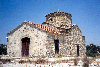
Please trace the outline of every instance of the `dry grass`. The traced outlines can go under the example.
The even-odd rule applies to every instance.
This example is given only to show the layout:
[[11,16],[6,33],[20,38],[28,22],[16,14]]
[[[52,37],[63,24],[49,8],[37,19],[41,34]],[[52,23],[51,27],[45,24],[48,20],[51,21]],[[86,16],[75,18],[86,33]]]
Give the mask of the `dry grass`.
[[97,59],[100,58],[100,55],[96,57]]
[[48,63],[48,61],[41,58],[39,58],[36,62],[35,60],[35,64],[43,64]]
[[0,59],[0,61],[4,64],[8,63],[6,62],[11,62],[11,60],[9,59]]
[[28,59],[24,60],[26,59],[21,59],[21,61],[20,59],[18,63],[22,63],[20,64],[25,63],[30,63],[32,62]]
[[79,59],[77,58],[76,59],[75,57],[74,62],[75,67],[78,63]]
[[2,56],[3,55],[0,55],[0,59]]
[[85,56],[82,60],[83,62],[83,67],[89,67],[90,60]]
[[68,60],[63,60],[60,62],[64,63],[68,63],[69,60],[67,59]]

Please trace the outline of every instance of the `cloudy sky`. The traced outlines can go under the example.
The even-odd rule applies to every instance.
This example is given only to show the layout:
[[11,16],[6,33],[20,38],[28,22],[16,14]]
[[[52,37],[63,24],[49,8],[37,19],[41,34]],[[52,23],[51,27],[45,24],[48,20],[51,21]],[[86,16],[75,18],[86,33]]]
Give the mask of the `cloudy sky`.
[[72,24],[77,24],[81,30],[82,32],[82,36],[83,34],[86,38],[86,43],[87,45],[91,43],[96,44],[100,46],[100,0],[0,0],[0,44],[7,44],[6,34],[15,28],[19,25],[25,20],[28,21],[32,21],[32,22],[41,24],[42,22],[46,21],[45,15],[56,11],[59,9],[61,11],[66,12],[72,14]]

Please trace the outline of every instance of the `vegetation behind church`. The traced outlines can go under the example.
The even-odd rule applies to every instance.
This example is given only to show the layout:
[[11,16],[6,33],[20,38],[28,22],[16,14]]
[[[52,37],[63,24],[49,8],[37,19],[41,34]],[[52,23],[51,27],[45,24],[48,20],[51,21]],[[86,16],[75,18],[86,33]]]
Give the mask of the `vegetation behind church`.
[[7,55],[7,45],[1,44],[0,45],[0,55],[5,54],[3,55]]
[[86,48],[86,55],[88,56],[95,57],[100,55],[100,46],[97,46],[93,44],[89,44],[91,45],[87,45]]

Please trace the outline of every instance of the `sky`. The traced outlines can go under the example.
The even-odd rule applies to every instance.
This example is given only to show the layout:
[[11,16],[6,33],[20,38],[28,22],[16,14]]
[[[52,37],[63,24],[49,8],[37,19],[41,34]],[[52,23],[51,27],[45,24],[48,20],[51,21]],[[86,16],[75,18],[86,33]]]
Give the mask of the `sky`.
[[8,33],[19,25],[23,22],[24,22],[24,20],[28,21],[32,21],[32,22],[41,24],[42,22],[46,21],[45,15],[51,13],[55,12],[59,9],[60,11],[72,14],[72,24],[77,24],[82,32],[82,35],[85,36],[86,45],[88,45],[92,43],[98,46],[100,46],[100,0],[0,0],[0,44],[4,44],[7,45],[7,43],[6,34]]

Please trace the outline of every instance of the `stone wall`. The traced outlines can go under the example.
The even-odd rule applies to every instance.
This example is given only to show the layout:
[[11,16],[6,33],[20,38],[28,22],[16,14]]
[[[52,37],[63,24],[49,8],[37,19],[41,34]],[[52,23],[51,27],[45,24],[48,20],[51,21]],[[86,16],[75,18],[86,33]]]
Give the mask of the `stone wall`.
[[[77,45],[79,45],[79,56],[84,56],[86,52],[86,47],[85,38],[86,37],[82,36],[82,32],[81,31],[77,25],[72,25],[72,15],[68,13],[63,12],[59,10],[53,13],[48,14],[44,17],[46,17],[46,22],[43,22],[42,25],[31,23],[30,21],[26,22],[24,22],[8,34],[7,51],[8,55],[16,57],[22,57],[21,53],[22,49],[22,42],[21,40],[26,37],[30,38],[29,51],[29,57],[40,56],[46,56],[51,57],[55,55],[55,45],[54,40],[57,39],[59,40],[59,55],[64,56],[77,56]],[[53,33],[48,30],[49,29],[53,31],[53,32],[57,32],[58,33]],[[42,29],[41,26],[44,25],[46,25],[42,27],[46,29]],[[56,34],[59,33],[61,34]]]
[[[77,50],[77,43],[79,46],[79,52],[80,56],[81,56],[85,55],[86,51],[86,47],[85,40],[83,40],[82,36],[82,32],[81,31],[77,25],[75,25],[71,30],[72,40],[72,44],[75,46],[74,49],[75,50]],[[74,54],[74,56],[77,52],[78,51],[75,51]]]
[[82,36],[81,31],[77,25],[73,26],[70,30],[69,28],[69,33],[62,34],[60,35],[48,32],[45,32],[47,31],[40,29],[42,28],[37,28],[37,27],[27,23],[24,23],[16,29],[14,29],[16,30],[8,35],[7,50],[8,55],[15,57],[22,57],[21,53],[22,47],[22,43],[21,39],[26,37],[30,38],[29,53],[29,57],[40,56],[44,56],[53,57],[55,54],[55,45],[54,40],[57,39],[59,40],[59,55],[67,57],[65,56],[77,56],[77,45],[79,45],[79,52],[80,56],[86,55],[85,54],[86,50],[85,43],[85,38]]
[[[51,17],[47,20],[47,23],[51,24],[57,27],[59,27],[67,29],[71,28],[72,24],[72,20],[70,19],[68,18],[70,17],[62,16],[57,16],[55,17]],[[52,19],[52,21],[50,20],[49,19]]]
[[21,53],[22,47],[22,43],[21,39],[25,37],[31,38],[30,39],[29,52],[29,56],[34,56],[45,55],[46,53],[46,48],[45,44],[47,43],[46,38],[47,40],[47,35],[46,31],[40,29],[34,26],[27,23],[25,24],[24,22],[22,25],[21,23],[21,27],[20,25],[17,29],[16,28],[14,32],[8,35],[7,50],[8,55],[17,57],[21,57],[22,56]]
[[54,34],[50,33],[52,34],[48,34],[47,38],[48,37],[47,39],[48,43],[47,49],[46,47],[48,55],[50,56],[55,55],[55,46],[54,39],[59,39],[59,55],[67,57],[65,56],[77,56],[77,45],[79,45],[79,56],[84,56],[86,52],[86,47],[85,40],[83,40],[83,38],[81,37],[83,37],[81,33],[81,31],[77,25],[73,27],[73,28],[69,30],[69,33],[61,34],[63,35]]

